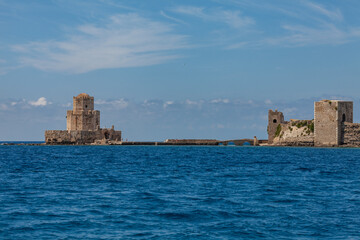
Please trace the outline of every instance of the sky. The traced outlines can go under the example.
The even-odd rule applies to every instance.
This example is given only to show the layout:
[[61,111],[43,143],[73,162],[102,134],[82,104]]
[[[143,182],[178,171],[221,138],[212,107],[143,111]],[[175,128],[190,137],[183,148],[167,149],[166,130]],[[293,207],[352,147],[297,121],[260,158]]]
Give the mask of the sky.
[[95,97],[95,108],[101,111],[101,127],[112,127],[123,131],[124,139],[139,141],[160,141],[170,138],[194,138],[235,139],[256,137],[266,139],[267,113],[270,108],[285,112],[285,119],[313,119],[313,102],[323,99],[341,99],[354,101],[354,120],[360,122],[358,90],[360,86],[360,0],[325,1],[303,0],[200,0],[196,1],[180,0],[125,0],[121,1],[109,0],[0,0],[0,141],[15,140],[44,140],[44,131],[48,129],[66,129],[66,111],[72,109],[72,97],[84,92]]

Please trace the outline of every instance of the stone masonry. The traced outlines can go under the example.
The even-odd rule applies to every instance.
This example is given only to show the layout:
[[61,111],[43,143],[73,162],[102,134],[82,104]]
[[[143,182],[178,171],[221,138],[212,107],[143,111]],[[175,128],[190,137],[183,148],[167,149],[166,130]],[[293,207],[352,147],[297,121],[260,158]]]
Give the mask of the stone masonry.
[[67,110],[67,130],[87,130],[94,131],[100,129],[100,112],[94,109],[94,97],[91,97],[87,94],[83,93],[76,96],[78,97],[73,97],[73,110]]
[[281,112],[269,110],[268,121],[268,143],[274,145],[297,146],[313,146],[324,147],[351,146],[360,146],[360,124],[353,123],[353,102],[349,101],[331,100],[323,100],[314,103],[314,120],[290,120],[290,122],[284,121],[283,115]]
[[73,97],[73,110],[67,111],[67,130],[49,130],[45,131],[45,140],[46,144],[89,144],[94,143],[100,141],[104,142],[111,141],[121,141],[121,131],[115,131],[114,126],[110,129],[104,128],[106,129],[100,129],[100,112],[94,109],[94,98],[84,93],[80,93],[77,97]]
[[323,100],[315,103],[314,104],[315,133],[314,146],[338,146],[343,144],[342,124],[347,123],[353,123],[353,102],[348,101],[328,100]]

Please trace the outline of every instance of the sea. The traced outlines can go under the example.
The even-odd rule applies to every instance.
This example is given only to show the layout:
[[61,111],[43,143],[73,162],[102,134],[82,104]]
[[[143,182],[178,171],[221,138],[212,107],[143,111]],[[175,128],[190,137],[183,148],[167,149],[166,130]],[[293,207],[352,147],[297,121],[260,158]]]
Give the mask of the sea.
[[0,239],[360,239],[360,149],[340,148],[254,147],[198,146],[16,146],[0,146]]

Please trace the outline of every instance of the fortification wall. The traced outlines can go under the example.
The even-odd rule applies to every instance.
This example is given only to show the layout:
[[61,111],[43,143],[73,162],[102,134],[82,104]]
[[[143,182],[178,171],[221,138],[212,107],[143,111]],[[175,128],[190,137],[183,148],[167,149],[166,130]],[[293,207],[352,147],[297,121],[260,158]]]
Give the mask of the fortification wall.
[[121,131],[116,131],[112,129],[101,129],[96,131],[89,131],[73,130],[69,131],[57,130],[49,130],[45,131],[45,140],[46,144],[88,144],[93,143],[98,140],[102,140],[121,141]]
[[360,146],[360,123],[349,123],[345,122],[342,126],[342,134],[343,132],[342,139],[342,144],[344,145],[358,147]]
[[273,145],[284,146],[314,146],[314,120],[291,120],[288,122],[278,124],[273,141]]
[[45,140],[46,144],[72,144],[71,142],[70,135],[68,131],[58,130],[46,130],[45,133]]
[[214,144],[218,143],[218,140],[214,139],[166,139],[165,142],[166,143],[187,144]]

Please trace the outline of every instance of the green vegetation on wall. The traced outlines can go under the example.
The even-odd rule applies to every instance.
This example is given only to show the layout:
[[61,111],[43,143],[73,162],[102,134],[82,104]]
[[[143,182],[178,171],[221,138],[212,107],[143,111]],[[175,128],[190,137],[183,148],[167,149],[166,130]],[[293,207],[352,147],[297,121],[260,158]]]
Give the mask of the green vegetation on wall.
[[280,134],[281,130],[281,126],[282,125],[278,124],[275,134],[275,137],[278,137]]
[[312,121],[312,122],[308,127],[309,129],[313,134],[314,130],[314,121]]
[[296,125],[297,128],[300,128],[308,125],[308,121],[304,120],[305,121],[299,121]]

